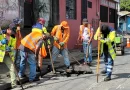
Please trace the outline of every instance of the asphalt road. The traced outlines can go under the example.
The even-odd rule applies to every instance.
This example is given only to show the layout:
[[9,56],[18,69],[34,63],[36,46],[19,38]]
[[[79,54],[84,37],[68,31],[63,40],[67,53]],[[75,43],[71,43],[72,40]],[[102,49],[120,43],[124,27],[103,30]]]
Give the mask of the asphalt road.
[[[29,84],[29,83],[24,84],[24,86],[25,90],[130,90],[130,49],[126,49],[125,55],[123,56],[117,56],[117,57],[114,63],[114,67],[113,71],[112,80],[107,82],[104,82],[103,80],[105,76],[100,74],[99,77],[99,81],[97,84],[96,75],[96,60],[93,61],[93,66],[91,66],[91,70],[92,69],[94,73],[92,74],[82,74],[78,76],[74,74],[70,77],[62,76],[52,76],[49,74],[44,76],[40,81]],[[101,58],[100,71],[103,70],[104,66],[103,60]],[[13,90],[18,90],[21,88],[17,88]]]

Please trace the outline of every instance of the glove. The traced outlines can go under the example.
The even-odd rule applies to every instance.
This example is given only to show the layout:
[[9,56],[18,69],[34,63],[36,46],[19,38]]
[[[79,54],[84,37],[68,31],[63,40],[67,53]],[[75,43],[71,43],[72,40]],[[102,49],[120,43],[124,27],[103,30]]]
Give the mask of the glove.
[[110,42],[110,39],[108,38],[104,38],[106,39],[100,39],[101,42],[104,43]]
[[22,20],[23,19],[15,18],[17,19],[13,19],[13,22],[15,25],[20,24],[21,24]]
[[64,46],[64,42],[60,42],[60,44],[59,42],[60,46]]
[[0,35],[5,34],[6,34],[6,30],[1,30],[0,33]]
[[54,40],[57,41],[58,39],[58,38],[54,36]]
[[11,51],[11,47],[7,46],[6,49],[7,52],[10,52]]
[[3,45],[8,43],[8,40],[5,38],[1,40],[1,44],[3,44]]

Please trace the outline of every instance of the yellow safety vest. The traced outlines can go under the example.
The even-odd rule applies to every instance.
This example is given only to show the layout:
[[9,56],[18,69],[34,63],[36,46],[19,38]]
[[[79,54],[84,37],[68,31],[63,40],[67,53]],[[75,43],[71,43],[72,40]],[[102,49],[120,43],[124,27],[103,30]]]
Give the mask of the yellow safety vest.
[[[11,52],[9,52],[9,54],[12,60],[14,61],[15,57],[14,49],[16,41],[16,38],[14,38],[10,37],[10,41],[9,41],[7,46],[11,46]],[[6,45],[1,45],[0,48],[0,62],[3,62],[6,50]],[[4,39],[5,37],[5,35],[0,35],[0,40]]]
[[46,28],[44,27],[43,26],[42,30],[38,28],[34,28],[33,27],[32,32],[37,32],[44,33],[42,32],[47,33],[48,33]]
[[[110,32],[108,36],[106,37],[110,39],[110,42],[105,43],[108,45],[108,51],[114,61],[115,57],[116,59],[116,53],[113,47],[111,42],[114,42],[115,40],[115,31],[111,31],[113,32]],[[94,34],[94,39],[97,40],[98,36],[98,35],[100,32],[100,28],[98,28],[95,35]],[[100,54],[104,53],[103,52],[103,49],[104,43],[101,43],[101,47]],[[102,37],[103,37],[102,33],[101,36]]]
[[[44,34],[48,33],[46,27],[43,27],[42,30],[38,28],[33,28],[32,31],[33,32],[46,33]],[[51,44],[50,40],[47,40],[47,43],[50,44]]]

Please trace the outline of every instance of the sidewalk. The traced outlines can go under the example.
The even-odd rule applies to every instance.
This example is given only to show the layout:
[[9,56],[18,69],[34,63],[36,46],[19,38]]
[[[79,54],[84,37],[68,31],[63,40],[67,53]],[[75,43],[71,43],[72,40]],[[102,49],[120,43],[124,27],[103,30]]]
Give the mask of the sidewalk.
[[[10,81],[10,77],[9,79],[6,75],[8,72],[8,70],[6,66],[4,65],[6,64],[0,63],[0,90],[2,90],[9,89],[11,86]],[[80,50],[72,50],[70,51],[71,55],[69,53],[71,65],[72,64],[77,62],[75,61],[74,60],[71,56],[73,56],[78,60],[84,59],[83,58],[83,53],[80,52]],[[43,59],[43,64],[42,75],[44,75],[48,73],[47,68],[48,64],[50,64],[50,59],[49,58],[47,59]],[[56,69],[57,67],[57,69],[65,66],[64,63],[63,57],[61,56],[62,57],[58,57],[58,58],[55,64],[54,65]],[[28,82],[28,78],[26,78],[22,80],[22,83]],[[28,76],[29,72],[29,70],[27,66],[26,73],[27,71],[26,75]],[[38,71],[37,76],[40,76],[40,74]]]

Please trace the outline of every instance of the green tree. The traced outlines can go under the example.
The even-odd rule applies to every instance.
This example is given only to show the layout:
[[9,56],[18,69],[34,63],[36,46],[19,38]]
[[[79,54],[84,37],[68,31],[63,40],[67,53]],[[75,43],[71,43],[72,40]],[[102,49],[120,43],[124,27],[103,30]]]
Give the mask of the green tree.
[[121,10],[123,10],[130,11],[130,0],[120,0],[120,6]]

